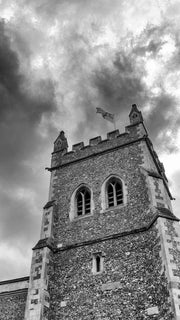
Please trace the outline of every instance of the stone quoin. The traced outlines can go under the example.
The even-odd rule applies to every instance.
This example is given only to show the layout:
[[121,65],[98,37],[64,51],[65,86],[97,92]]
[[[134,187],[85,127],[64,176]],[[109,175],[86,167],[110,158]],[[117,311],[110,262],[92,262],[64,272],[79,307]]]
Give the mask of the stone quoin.
[[180,231],[179,220],[172,212],[171,202],[172,198],[164,168],[155,151],[144,124],[143,117],[137,106],[133,105],[129,115],[130,123],[120,135],[118,130],[107,133],[107,140],[102,140],[100,136],[90,139],[89,144],[85,146],[83,142],[73,145],[72,151],[68,151],[68,145],[65,133],[61,131],[54,144],[54,150],[52,154],[51,167],[47,169],[51,175],[48,202],[44,205],[40,239],[33,249],[31,268],[29,277],[10,280],[0,282],[0,320],[80,320],[141,320],[145,319],[168,320],[180,320]]

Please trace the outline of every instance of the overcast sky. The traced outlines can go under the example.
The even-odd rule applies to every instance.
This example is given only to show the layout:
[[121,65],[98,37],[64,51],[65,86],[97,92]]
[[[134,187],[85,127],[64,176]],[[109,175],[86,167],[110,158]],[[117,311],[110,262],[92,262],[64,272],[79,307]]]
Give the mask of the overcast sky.
[[0,146],[0,252],[1,280],[29,275],[32,248],[39,239],[42,209],[48,199],[49,173],[43,169],[50,165],[50,159],[53,143],[60,130],[65,131],[71,149],[72,143],[84,141],[88,144],[88,139],[100,134],[104,139],[106,132],[114,130],[112,125],[95,113],[95,108],[100,107],[119,116],[117,123],[121,133],[128,122],[128,114],[133,103],[137,104],[143,113],[144,119],[154,146],[165,166],[172,194],[176,199],[173,204],[175,214],[180,217],[178,209],[180,205],[180,152],[179,148],[180,134],[180,9],[180,1],[170,0],[68,0],[0,0]]

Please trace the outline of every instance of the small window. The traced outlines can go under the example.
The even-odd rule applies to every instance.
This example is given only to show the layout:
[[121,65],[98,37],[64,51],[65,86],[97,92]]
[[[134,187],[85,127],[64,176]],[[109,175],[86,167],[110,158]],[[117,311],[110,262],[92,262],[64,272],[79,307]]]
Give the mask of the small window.
[[98,255],[96,258],[96,272],[100,272],[101,270],[101,257]]
[[96,253],[94,254],[93,255],[92,267],[92,271],[94,274],[101,273],[103,270],[103,259],[104,261],[102,254],[103,253]]
[[77,216],[81,216],[90,214],[91,212],[91,194],[89,190],[85,187],[84,187],[79,190],[78,191],[76,196],[77,202]]
[[123,204],[123,193],[122,182],[119,180],[115,178],[111,178],[108,182],[107,187],[108,207],[113,207],[118,205]]

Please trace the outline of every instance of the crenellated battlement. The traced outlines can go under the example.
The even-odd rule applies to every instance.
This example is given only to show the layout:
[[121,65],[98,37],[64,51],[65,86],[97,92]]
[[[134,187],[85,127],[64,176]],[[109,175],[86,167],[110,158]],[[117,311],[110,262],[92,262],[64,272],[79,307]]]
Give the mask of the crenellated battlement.
[[[170,194],[167,184],[168,181],[165,174],[164,168],[157,155],[154,149],[151,141],[148,136],[148,134],[143,122],[136,122],[129,125],[125,127],[125,132],[120,134],[119,130],[115,130],[107,133],[107,138],[103,139],[99,136],[94,137],[89,140],[89,144],[85,145],[82,141],[78,143],[72,145],[72,150],[68,152],[68,146],[67,141],[64,134],[60,133],[59,137],[55,140],[54,151],[52,154],[51,168],[47,168],[50,172],[58,168],[78,161],[82,161],[90,157],[94,157],[111,151],[120,148],[125,148],[132,144],[139,143],[144,140],[150,152],[155,164],[158,171],[160,177],[163,179],[169,194]],[[63,136],[63,143],[57,139]]]
[[72,150],[68,151],[68,143],[63,131],[62,130],[54,143],[54,150],[52,154],[51,168],[46,168],[50,171],[62,166],[70,164],[70,163],[80,161],[89,157],[96,156],[100,154],[108,152],[114,149],[122,148],[134,143],[138,143],[138,141],[145,140],[148,148],[156,164],[159,174],[167,181],[163,166],[158,157],[148,136],[146,128],[144,124],[142,115],[140,111],[138,110],[136,105],[133,105],[131,111],[129,115],[130,121],[130,125],[125,127],[125,132],[120,133],[118,129],[107,133],[106,139],[102,139],[102,136],[97,136],[90,139],[87,145],[82,141],[72,145]]
[[[107,151],[115,148],[122,147],[126,145],[134,142],[148,135],[143,123],[136,124],[132,124],[125,127],[125,132],[120,134],[118,129],[107,133],[107,138],[103,140],[101,136],[94,137],[89,140],[89,144],[86,146],[84,142],[80,142],[76,144],[72,145],[72,151],[65,150],[60,150],[62,149],[57,150],[57,145],[55,145],[54,151],[52,154],[52,159],[51,168],[64,165],[71,162],[80,160],[81,159]],[[56,141],[57,143],[57,138]]]
[[90,139],[88,145],[86,145],[82,142],[77,143],[72,146],[72,150],[68,152],[68,143],[63,131],[62,130],[54,143],[54,150],[52,154],[52,160],[51,167],[63,165],[63,164],[89,156],[97,153],[106,151],[119,146],[119,147],[132,142],[148,134],[143,122],[143,118],[141,113],[135,104],[133,104],[129,116],[130,121],[130,125],[125,127],[125,132],[120,134],[119,129],[107,133],[107,138],[103,140],[100,136],[94,137]]
[[100,144],[103,144],[110,140],[124,136],[125,133],[120,134],[119,131],[120,130],[117,130],[107,133],[107,139],[102,140],[102,137],[100,136],[95,137],[90,139],[89,142],[89,144],[85,146],[84,143],[85,142],[82,142],[72,145],[72,151],[76,151],[87,148],[96,146]]

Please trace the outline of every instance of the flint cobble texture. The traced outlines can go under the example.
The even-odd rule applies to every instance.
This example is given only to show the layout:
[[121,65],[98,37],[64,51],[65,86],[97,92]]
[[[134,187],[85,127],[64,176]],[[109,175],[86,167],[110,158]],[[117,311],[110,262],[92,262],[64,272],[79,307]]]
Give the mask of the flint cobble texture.
[[[81,247],[58,252],[54,256],[54,272],[50,279],[50,310],[49,319],[67,319],[75,319],[79,320],[83,319],[125,320],[156,319],[171,320],[173,319],[169,302],[169,297],[167,280],[162,265],[162,261],[160,257],[160,241],[155,224],[149,231],[123,237]],[[97,252],[102,252],[104,259],[104,269],[101,274],[92,274],[92,254]],[[158,314],[148,315],[147,309],[153,307],[158,307]],[[65,302],[66,307],[61,306],[61,301]],[[112,289],[103,290],[103,288],[110,288],[112,285]],[[117,284],[113,290],[113,283]],[[110,285],[105,287],[106,284]]]
[[27,292],[22,293],[6,294],[3,295],[2,293],[0,296],[0,319],[3,320],[23,320],[24,318],[25,308],[27,296]]
[[[116,151],[98,156],[57,169],[56,174],[56,178],[54,184],[54,198],[57,202],[57,208],[54,223],[54,233],[56,240],[64,245],[96,238],[124,231],[133,228],[142,226],[152,219],[151,213],[147,212],[150,202],[148,195],[148,191],[145,177],[141,171],[142,155],[141,144],[137,142],[132,145]],[[124,182],[127,193],[127,204],[108,210],[102,210],[101,202],[103,197],[101,190],[104,180],[113,174],[118,175]],[[83,219],[76,218],[71,222],[69,218],[71,207],[71,198],[74,191],[83,183],[87,185],[92,191],[93,195],[94,209],[92,215]]]

